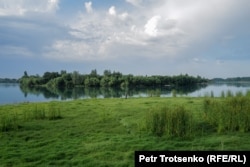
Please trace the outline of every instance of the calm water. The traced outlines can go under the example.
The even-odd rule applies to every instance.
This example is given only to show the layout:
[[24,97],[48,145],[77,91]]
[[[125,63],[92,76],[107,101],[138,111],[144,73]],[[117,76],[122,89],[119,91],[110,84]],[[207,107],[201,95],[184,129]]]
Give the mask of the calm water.
[[85,88],[63,89],[51,90],[44,88],[32,88],[34,89],[26,88],[22,88],[17,84],[8,84],[0,83],[0,104],[10,104],[24,102],[35,102],[57,100],[69,100],[83,98],[125,98],[125,96],[130,97],[147,97],[151,96],[172,97],[172,93],[173,89],[176,90],[177,97],[178,96],[200,97],[207,95],[211,95],[212,91],[214,96],[220,96],[222,91],[226,93],[229,89],[233,93],[239,92],[246,93],[250,88],[250,83],[220,84],[215,84],[203,85],[191,87],[185,87],[173,88],[169,87],[157,88],[144,88],[137,89],[139,88],[121,89],[115,89],[107,88],[109,89],[97,88]]

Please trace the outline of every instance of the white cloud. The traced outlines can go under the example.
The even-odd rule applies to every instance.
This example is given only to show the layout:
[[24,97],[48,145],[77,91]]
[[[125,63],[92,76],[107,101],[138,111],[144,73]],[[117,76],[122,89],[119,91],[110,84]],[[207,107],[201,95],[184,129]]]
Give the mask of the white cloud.
[[[238,2],[237,3],[232,0],[227,0],[217,1],[215,0],[198,2],[194,0],[187,1],[177,0],[173,0],[165,1],[161,0],[154,4],[151,0],[143,1],[128,0],[127,2],[135,5],[140,3],[143,7],[133,9],[128,12],[124,8],[124,12],[119,6],[119,12],[116,11],[116,7],[112,6],[106,10],[98,11],[91,15],[80,14],[77,20],[70,24],[72,39],[66,41],[58,40],[53,46],[53,51],[50,52],[51,57],[61,59],[59,55],[64,55],[64,60],[78,60],[82,61],[86,60],[90,61],[109,59],[129,59],[133,57],[141,57],[149,59],[161,59],[162,61],[179,60],[184,61],[191,60],[197,64],[204,63],[209,59],[216,59],[216,55],[202,54],[207,51],[212,43],[217,42],[216,39],[221,39],[226,36],[236,36],[232,33],[221,34],[228,28],[224,25],[233,25],[235,19],[231,20],[232,17],[236,17],[241,6],[246,5],[246,1]],[[85,4],[86,11],[91,11],[93,5],[89,2]],[[247,12],[247,7],[243,9]]]
[[[236,63],[240,64],[242,59],[249,60],[250,26],[250,4],[248,0],[198,0],[190,0],[186,1],[180,0],[128,0],[113,4],[105,4],[95,1],[97,9],[93,11],[91,0],[85,1],[84,6],[81,4],[82,9],[77,8],[74,13],[73,9],[66,9],[59,12],[55,13],[59,8],[59,4],[60,0],[0,0],[0,28],[1,46],[0,44],[1,55],[5,55],[9,57],[12,55],[25,57],[30,56],[41,56],[59,61],[85,63],[89,64],[99,62],[118,62],[117,67],[124,63],[124,68],[132,67],[136,69],[160,72],[180,73],[184,71],[196,73],[210,73],[216,74],[216,70],[220,70],[224,72],[237,69],[229,66],[238,67],[242,67],[239,65],[233,65],[234,61],[240,59]],[[65,1],[61,1],[60,6],[61,9],[67,8]],[[245,67],[249,66],[249,61],[245,61],[241,73]],[[108,63],[107,67],[113,65]],[[127,2],[133,5],[124,4]],[[80,12],[85,9],[87,12]],[[64,16],[69,17],[66,20]]]
[[126,20],[128,18],[129,14],[126,12],[125,12],[121,14],[120,13],[119,18],[122,20]]
[[93,11],[92,6],[92,2],[91,1],[89,2],[85,2],[85,6],[87,13],[92,13]]
[[47,11],[54,11],[58,9],[59,9],[59,0],[48,0],[47,5]]
[[82,41],[75,41],[75,42],[68,40],[57,40],[53,45],[51,49],[53,49],[44,55],[44,56],[51,59],[56,59],[62,61],[74,61],[89,60],[93,59],[94,54],[93,53],[93,48],[92,48],[84,42]]
[[157,15],[158,16],[154,16],[149,20],[148,20],[147,24],[144,26],[145,28],[144,32],[150,36],[156,37],[158,35],[158,31],[157,27],[159,20],[160,22],[161,16]]
[[31,0],[1,0],[0,3],[0,16],[8,16],[19,15],[23,15],[28,12],[51,13],[52,12],[54,12],[59,9],[59,0],[35,0],[37,1]]
[[109,14],[113,16],[116,16],[116,11],[115,6],[111,6],[109,9]]

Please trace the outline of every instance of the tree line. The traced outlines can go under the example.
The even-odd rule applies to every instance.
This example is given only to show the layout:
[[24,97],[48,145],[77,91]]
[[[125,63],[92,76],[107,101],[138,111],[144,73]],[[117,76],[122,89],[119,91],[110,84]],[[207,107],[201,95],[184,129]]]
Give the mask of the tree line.
[[208,79],[203,78],[199,76],[195,77],[187,74],[184,75],[182,74],[175,76],[163,76],[159,75],[145,76],[135,76],[131,74],[125,75],[119,72],[114,71],[112,72],[109,70],[104,70],[103,75],[98,75],[97,70],[93,70],[88,74],[81,74],[77,71],[69,73],[64,70],[60,72],[44,72],[43,76],[35,75],[30,75],[25,71],[23,76],[19,80],[21,86],[26,86],[30,87],[39,86],[46,86],[58,88],[70,88],[78,86],[91,87],[150,87],[173,86],[187,86],[200,83],[204,83],[208,82]]
[[0,83],[18,83],[18,79],[10,78],[0,78]]
[[227,79],[219,78],[215,78],[210,81],[217,82],[250,82],[250,77],[233,77],[231,78],[225,78]]

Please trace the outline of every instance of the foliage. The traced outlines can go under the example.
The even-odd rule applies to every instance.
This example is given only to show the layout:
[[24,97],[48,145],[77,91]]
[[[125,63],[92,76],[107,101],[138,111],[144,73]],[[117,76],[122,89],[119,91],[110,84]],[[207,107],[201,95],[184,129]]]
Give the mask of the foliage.
[[168,76],[161,76],[157,75],[151,76],[134,76],[131,74],[127,75],[123,75],[122,73],[116,71],[112,72],[109,70],[104,70],[103,75],[99,75],[96,70],[92,70],[90,74],[80,74],[77,70],[72,73],[68,73],[62,70],[60,73],[56,72],[45,72],[43,76],[41,77],[37,75],[35,76],[31,75],[30,77],[26,72],[22,78],[21,76],[20,82],[22,86],[32,87],[37,86],[46,85],[50,87],[73,87],[77,86],[94,87],[149,87],[160,87],[172,85],[173,86],[188,86],[193,85],[199,83],[204,83],[208,81],[208,80],[199,76],[195,77],[187,75],[188,74],[183,75],[173,76],[172,77]]
[[215,78],[211,80],[214,82],[228,82],[226,83],[231,82],[249,82],[250,81],[250,77],[233,77],[231,78],[225,78],[227,79],[219,78]]

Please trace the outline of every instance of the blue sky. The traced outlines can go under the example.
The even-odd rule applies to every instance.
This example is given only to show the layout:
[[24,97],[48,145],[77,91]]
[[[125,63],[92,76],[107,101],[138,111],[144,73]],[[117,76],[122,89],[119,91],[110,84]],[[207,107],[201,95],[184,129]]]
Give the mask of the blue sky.
[[20,78],[26,70],[31,75],[42,74],[47,71],[58,71],[65,70],[69,72],[77,71],[83,74],[87,74],[94,68],[101,75],[105,69],[113,71],[119,71],[124,74],[145,75],[176,75],[180,74],[199,75],[206,78],[223,77],[250,76],[250,4],[249,0],[185,0],[112,0],[94,0],[90,1],[80,0],[0,0],[0,78],[8,77],[13,78]]

